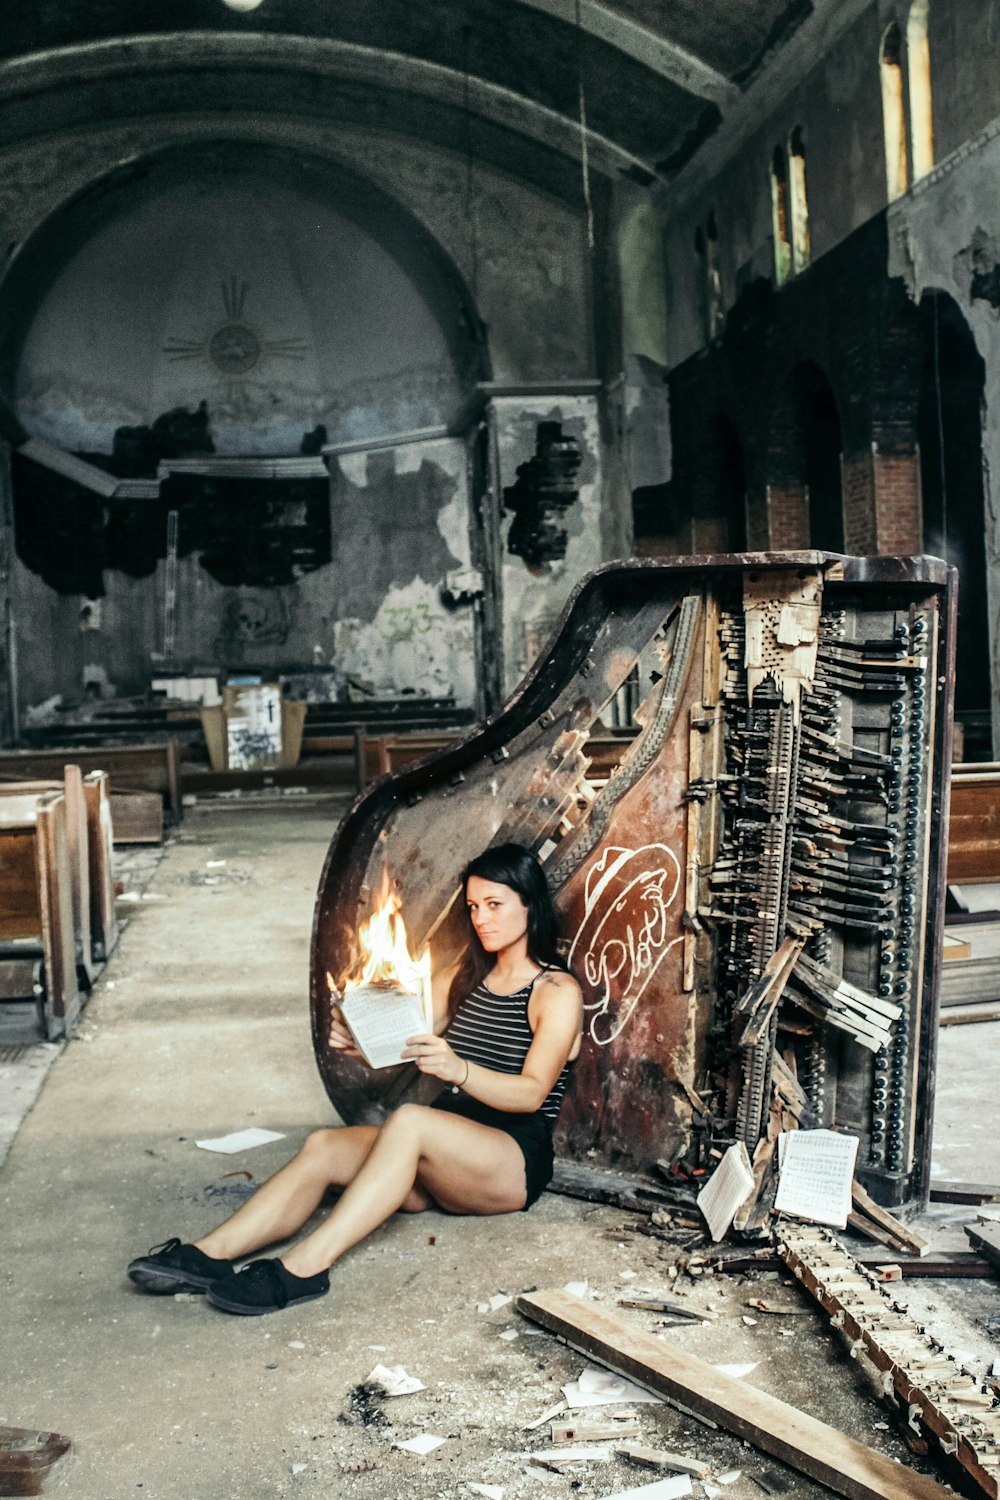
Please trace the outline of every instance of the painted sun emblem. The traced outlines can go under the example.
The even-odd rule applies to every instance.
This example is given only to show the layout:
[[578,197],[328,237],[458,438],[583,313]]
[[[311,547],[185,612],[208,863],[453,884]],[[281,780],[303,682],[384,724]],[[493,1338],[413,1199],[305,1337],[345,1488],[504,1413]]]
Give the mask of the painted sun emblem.
[[307,341],[299,338],[271,339],[264,337],[245,315],[250,284],[232,275],[220,285],[225,319],[206,339],[200,340],[169,336],[161,347],[171,362],[207,359],[220,374],[232,380],[247,375],[264,359],[303,360],[308,352]]

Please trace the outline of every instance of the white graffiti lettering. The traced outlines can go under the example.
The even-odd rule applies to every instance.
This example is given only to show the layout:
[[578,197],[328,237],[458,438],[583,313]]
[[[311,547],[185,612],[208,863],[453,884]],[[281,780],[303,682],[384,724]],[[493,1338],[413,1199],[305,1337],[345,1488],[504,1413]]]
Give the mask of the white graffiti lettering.
[[631,1017],[638,1002],[665,957],[681,940],[680,936],[668,940],[668,913],[680,888],[680,864],[675,852],[663,844],[651,844],[634,850],[620,847],[606,847],[587,873],[585,888],[585,910],[567,959],[597,998],[584,1006],[593,1013],[588,1028],[597,1045],[607,1045],[619,1035]]

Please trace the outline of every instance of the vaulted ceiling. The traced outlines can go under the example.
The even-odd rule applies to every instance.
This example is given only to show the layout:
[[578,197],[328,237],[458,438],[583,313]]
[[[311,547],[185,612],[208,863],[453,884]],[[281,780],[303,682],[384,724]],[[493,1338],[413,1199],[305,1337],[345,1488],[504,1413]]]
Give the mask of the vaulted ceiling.
[[39,0],[12,8],[0,33],[0,139],[11,141],[44,131],[139,114],[296,115],[405,133],[493,161],[556,190],[579,161],[583,112],[591,169],[649,183],[671,179],[715,132],[763,71],[774,71],[794,37],[843,0],[259,0],[253,9],[234,9],[253,0]]

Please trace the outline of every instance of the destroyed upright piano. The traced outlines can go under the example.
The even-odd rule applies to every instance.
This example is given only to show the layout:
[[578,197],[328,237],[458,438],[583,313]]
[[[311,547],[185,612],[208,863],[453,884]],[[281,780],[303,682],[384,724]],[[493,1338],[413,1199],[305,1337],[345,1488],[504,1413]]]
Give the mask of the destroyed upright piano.
[[[372,1074],[328,1048],[328,973],[344,972],[385,874],[399,896],[414,950],[429,941],[435,968],[452,963],[465,940],[465,917],[456,882],[462,866],[488,844],[513,839],[533,847],[543,860],[566,934],[566,957],[585,990],[585,1040],[558,1126],[557,1149],[570,1162],[643,1175],[664,1159],[708,1163],[710,1151],[741,1139],[752,1156],[782,1122],[829,1126],[860,1137],[857,1178],[881,1204],[895,1206],[925,1199],[929,1173],[952,704],[955,574],[936,558],[857,558],[802,551],[613,564],[589,576],[571,596],[552,641],[505,707],[461,743],[379,782],[357,801],[334,837],[319,887],[312,944],[312,1015],[316,1057],[333,1103],[346,1121],[373,1120],[404,1099],[428,1099],[430,1083],[405,1067]],[[616,765],[606,774],[608,707],[629,682],[642,699]]]

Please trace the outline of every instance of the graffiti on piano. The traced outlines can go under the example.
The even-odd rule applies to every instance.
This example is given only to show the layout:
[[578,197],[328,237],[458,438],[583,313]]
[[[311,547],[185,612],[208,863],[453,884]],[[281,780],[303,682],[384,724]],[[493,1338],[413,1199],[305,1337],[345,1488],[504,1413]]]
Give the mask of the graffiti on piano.
[[584,1004],[590,1014],[589,1033],[598,1045],[607,1045],[621,1033],[661,963],[682,938],[669,936],[668,914],[680,890],[681,866],[673,850],[661,843],[634,848],[606,847],[588,871],[585,887],[585,911],[567,956],[570,966],[596,998]]

